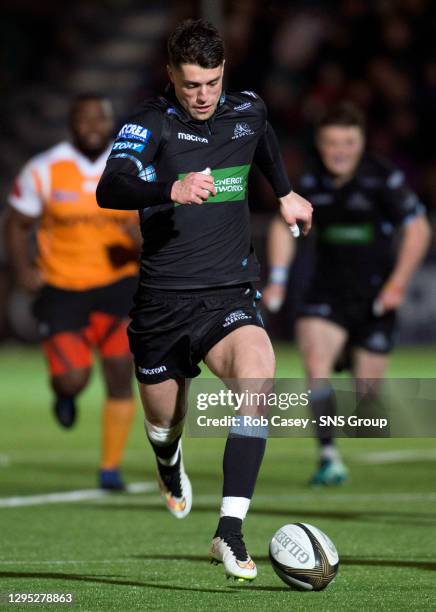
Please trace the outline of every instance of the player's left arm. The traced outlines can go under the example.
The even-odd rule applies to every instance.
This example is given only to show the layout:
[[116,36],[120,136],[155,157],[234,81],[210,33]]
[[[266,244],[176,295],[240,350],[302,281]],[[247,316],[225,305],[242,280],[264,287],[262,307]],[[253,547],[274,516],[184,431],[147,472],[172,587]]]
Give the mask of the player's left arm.
[[398,308],[403,302],[407,287],[413,275],[426,255],[431,239],[431,232],[430,225],[425,214],[425,209],[415,194],[403,185],[399,171],[397,173],[399,184],[389,184],[389,180],[393,181],[394,173],[388,179],[384,197],[388,213],[392,222],[401,228],[401,235],[394,269],[376,299],[380,311],[392,310]]
[[280,214],[287,225],[291,227],[296,225],[298,221],[303,222],[303,234],[307,234],[310,230],[312,222],[312,206],[307,200],[293,191],[288,177],[275,133],[269,122],[266,122],[264,131],[260,138],[255,152],[254,161],[270,183],[280,203]]

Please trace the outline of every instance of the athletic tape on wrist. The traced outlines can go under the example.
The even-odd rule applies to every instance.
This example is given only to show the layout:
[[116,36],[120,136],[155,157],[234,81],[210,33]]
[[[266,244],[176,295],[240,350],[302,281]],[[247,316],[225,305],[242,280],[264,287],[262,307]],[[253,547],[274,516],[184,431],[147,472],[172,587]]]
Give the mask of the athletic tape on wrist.
[[269,277],[269,282],[275,284],[284,285],[287,283],[288,275],[288,268],[285,266],[272,266],[270,270]]

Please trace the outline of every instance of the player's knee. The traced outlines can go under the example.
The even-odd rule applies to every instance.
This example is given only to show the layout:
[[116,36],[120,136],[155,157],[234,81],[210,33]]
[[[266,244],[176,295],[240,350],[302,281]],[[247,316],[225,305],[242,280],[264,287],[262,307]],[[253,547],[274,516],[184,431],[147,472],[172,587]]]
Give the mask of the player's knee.
[[304,357],[305,369],[309,378],[325,378],[329,377],[331,368],[330,360],[328,358],[322,351],[309,351]]
[[58,395],[75,396],[83,390],[89,380],[90,372],[89,368],[70,370],[62,374],[52,377],[52,386],[54,390]]
[[270,379],[274,378],[275,372],[275,359],[273,351],[266,350],[264,351],[259,351],[253,352],[251,358],[246,358],[240,362],[236,368],[236,377],[241,378],[264,380],[262,379]]

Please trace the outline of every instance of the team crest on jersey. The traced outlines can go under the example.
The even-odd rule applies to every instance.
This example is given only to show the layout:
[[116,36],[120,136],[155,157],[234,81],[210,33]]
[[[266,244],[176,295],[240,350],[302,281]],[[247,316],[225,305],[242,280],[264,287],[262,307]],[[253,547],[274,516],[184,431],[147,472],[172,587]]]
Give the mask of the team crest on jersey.
[[125,124],[121,129],[118,135],[118,138],[123,139],[137,140],[146,144],[150,138],[151,134],[150,130],[139,125],[135,124]]
[[247,136],[252,135],[255,133],[250,127],[247,123],[237,123],[234,129],[234,134],[232,138],[232,140]]

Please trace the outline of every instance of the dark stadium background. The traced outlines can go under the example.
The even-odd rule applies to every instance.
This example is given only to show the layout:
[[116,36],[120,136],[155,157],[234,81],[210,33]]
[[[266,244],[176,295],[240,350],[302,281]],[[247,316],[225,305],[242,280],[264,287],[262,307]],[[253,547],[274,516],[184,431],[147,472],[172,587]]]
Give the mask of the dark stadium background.
[[[268,103],[271,120],[280,138],[290,177],[298,177],[311,150],[312,125],[327,106],[345,98],[353,101],[366,111],[369,149],[389,158],[405,171],[409,183],[423,199],[435,227],[436,201],[435,114],[436,102],[436,57],[434,45],[435,19],[430,0],[388,0],[373,2],[346,0],[340,2],[230,1],[164,2],[132,0],[102,0],[57,1],[2,0],[0,27],[0,211],[4,207],[14,176],[29,157],[67,137],[66,112],[71,96],[87,90],[102,92],[114,102],[119,124],[136,103],[165,87],[165,38],[178,19],[205,16],[216,22],[226,37],[227,88],[257,90]],[[436,338],[436,253],[434,245],[425,266],[416,274],[401,314],[401,340],[405,342],[434,342]],[[15,290],[0,237],[0,338],[35,338],[33,326],[27,315],[26,299]],[[310,264],[310,243],[304,244],[294,267],[287,307],[267,322],[274,338],[292,338],[292,315],[305,271]],[[268,186],[258,174],[253,175],[251,189],[254,242],[263,263],[266,221],[274,213],[275,201]]]

